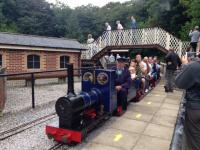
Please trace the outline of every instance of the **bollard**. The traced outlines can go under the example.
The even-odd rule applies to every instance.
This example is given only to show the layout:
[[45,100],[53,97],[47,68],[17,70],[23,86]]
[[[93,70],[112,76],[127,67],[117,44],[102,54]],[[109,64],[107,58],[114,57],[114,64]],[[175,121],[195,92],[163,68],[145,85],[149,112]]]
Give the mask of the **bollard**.
[[[0,76],[0,117],[4,116],[3,115],[3,110],[5,106],[6,98],[6,77],[2,76],[1,78]],[[0,75],[5,73],[5,68],[0,68]]]

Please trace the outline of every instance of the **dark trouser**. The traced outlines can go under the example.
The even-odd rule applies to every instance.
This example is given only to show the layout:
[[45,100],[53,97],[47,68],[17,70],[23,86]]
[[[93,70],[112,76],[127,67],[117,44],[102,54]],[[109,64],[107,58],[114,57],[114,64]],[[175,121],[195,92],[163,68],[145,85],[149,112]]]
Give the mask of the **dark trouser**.
[[123,87],[121,90],[117,92],[117,104],[118,106],[122,106],[123,111],[124,110],[127,110],[127,93],[128,93],[127,89],[123,89]]
[[168,90],[173,90],[174,84],[174,82],[175,78],[174,80],[175,76],[174,78],[175,71],[173,70],[166,69],[165,80],[165,85]]
[[197,42],[191,42],[190,44],[192,48],[192,51],[195,52],[196,52],[197,44]]
[[184,128],[185,136],[185,144],[186,142],[185,148],[183,148],[181,149],[188,150],[200,150],[200,108],[198,109],[196,109],[186,108],[185,124]]

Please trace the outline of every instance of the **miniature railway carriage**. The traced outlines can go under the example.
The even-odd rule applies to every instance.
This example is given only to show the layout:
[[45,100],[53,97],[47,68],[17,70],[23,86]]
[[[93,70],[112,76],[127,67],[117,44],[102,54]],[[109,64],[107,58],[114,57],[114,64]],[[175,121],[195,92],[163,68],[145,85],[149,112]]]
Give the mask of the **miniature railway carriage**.
[[[68,68],[68,95],[65,96],[58,99],[55,106],[56,112],[60,120],[57,123],[46,126],[46,132],[47,136],[51,139],[53,138],[55,141],[64,143],[69,144],[74,142],[79,144],[87,134],[93,129],[99,126],[100,123],[104,122],[114,114],[117,110],[117,94],[115,88],[115,71],[111,70],[96,69],[86,70],[82,70],[82,91],[78,94],[74,94],[73,83],[73,66]],[[130,91],[128,95],[128,101],[129,101],[136,97],[136,90],[133,85],[129,90]]]

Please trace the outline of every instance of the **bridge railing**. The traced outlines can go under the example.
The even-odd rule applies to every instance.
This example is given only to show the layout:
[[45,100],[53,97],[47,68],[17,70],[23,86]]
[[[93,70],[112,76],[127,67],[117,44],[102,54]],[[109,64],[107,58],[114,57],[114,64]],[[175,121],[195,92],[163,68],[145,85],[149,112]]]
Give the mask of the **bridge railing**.
[[128,46],[135,45],[158,45],[168,50],[172,47],[179,56],[180,56],[184,55],[189,44],[189,42],[184,42],[167,32],[161,28],[156,27],[154,28],[133,29],[121,30],[115,30],[103,32],[103,34],[97,39],[92,43],[87,45],[88,46],[88,50],[82,54],[82,59],[90,59],[99,52],[103,49],[108,46],[117,46],[130,45]]

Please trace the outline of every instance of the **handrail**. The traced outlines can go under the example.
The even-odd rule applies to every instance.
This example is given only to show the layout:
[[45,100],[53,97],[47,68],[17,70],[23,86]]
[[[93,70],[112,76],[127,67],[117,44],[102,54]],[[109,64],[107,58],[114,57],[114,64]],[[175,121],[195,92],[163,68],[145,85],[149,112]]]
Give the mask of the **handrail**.
[[[4,74],[0,74],[0,77],[7,77],[14,76],[27,75],[36,74],[47,73],[56,72],[67,71],[67,67],[66,69],[54,70],[43,71],[29,72],[15,73],[11,73],[7,74],[7,73]],[[96,69],[96,67],[82,67],[80,68],[75,68],[72,70],[81,70],[92,69]]]

